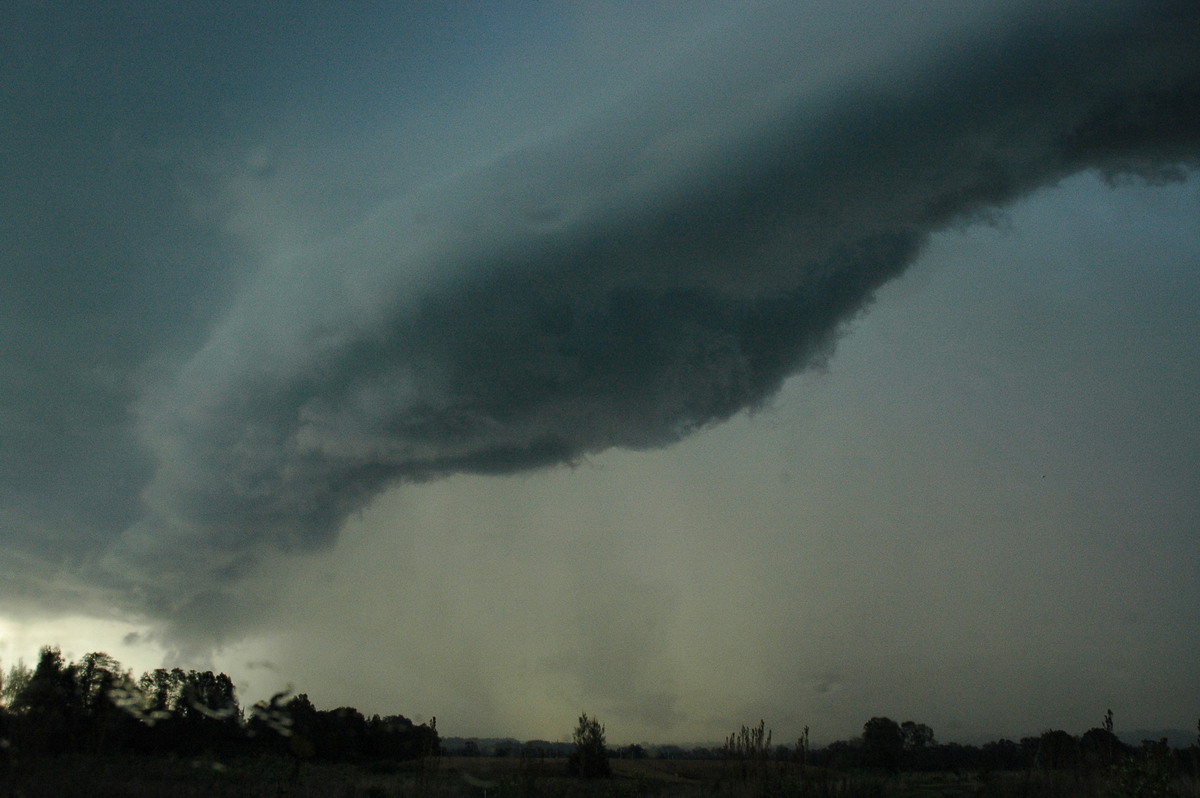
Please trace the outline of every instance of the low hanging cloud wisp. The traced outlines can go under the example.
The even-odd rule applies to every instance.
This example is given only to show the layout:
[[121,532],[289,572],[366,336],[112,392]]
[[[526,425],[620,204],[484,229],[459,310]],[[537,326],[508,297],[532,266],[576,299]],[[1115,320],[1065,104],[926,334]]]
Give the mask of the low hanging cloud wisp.
[[722,80],[700,85],[684,71],[598,111],[589,118],[522,144],[381,207],[366,221],[323,245],[266,264],[188,363],[139,402],[139,433],[157,465],[144,494],[145,512],[109,550],[102,565],[109,579],[136,586],[151,609],[168,614],[245,573],[262,551],[329,545],[345,518],[387,486],[459,473],[503,473],[573,461],[611,447],[657,447],[767,400],[787,376],[826,356],[841,327],[914,259],[927,237],[1084,169],[1160,177],[1200,156],[1200,14],[1192,2],[1104,4],[1070,13],[1029,12],[985,33],[813,92],[783,52],[767,52]]

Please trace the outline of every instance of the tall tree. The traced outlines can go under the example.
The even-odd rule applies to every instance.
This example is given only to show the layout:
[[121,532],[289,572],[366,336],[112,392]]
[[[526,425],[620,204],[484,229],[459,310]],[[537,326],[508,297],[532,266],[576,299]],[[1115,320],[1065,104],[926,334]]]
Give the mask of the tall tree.
[[1113,715],[1112,710],[1108,708],[1101,727],[1094,727],[1085,732],[1079,742],[1079,749],[1086,765],[1094,767],[1106,768],[1116,764],[1126,753],[1126,747],[1113,732]]
[[902,723],[903,743],[904,750],[909,752],[920,751],[935,744],[933,729],[924,723],[916,723],[910,720]]
[[192,670],[183,677],[183,696],[177,707],[176,712],[186,745],[193,750],[211,750],[227,748],[241,738],[241,711],[236,701],[234,684],[225,673],[215,674],[211,671],[199,672]]
[[577,726],[573,733],[573,740],[575,747],[568,760],[568,769],[571,774],[583,778],[593,778],[609,776],[611,771],[606,743],[604,726],[595,718],[589,718],[585,712],[580,718]]
[[1064,730],[1049,730],[1041,734],[1037,756],[1037,761],[1042,768],[1051,769],[1060,769],[1074,766],[1078,762],[1079,752],[1078,740]]
[[91,750],[102,751],[113,745],[122,746],[134,720],[114,702],[112,696],[114,688],[123,688],[131,683],[131,677],[116,659],[105,653],[94,652],[86,655],[75,667],[75,675],[78,692],[86,719],[86,736],[85,747]]
[[14,702],[30,681],[33,672],[21,659],[18,662],[10,667],[0,690],[0,701],[7,709],[12,709]]
[[139,690],[147,697],[148,711],[173,714],[178,710],[183,698],[186,676],[179,668],[170,670],[159,668],[143,674],[138,683]]
[[900,725],[888,717],[873,717],[864,724],[862,737],[864,753],[869,764],[884,768],[893,772],[898,770],[904,746],[904,735]]
[[19,742],[28,750],[40,753],[59,754],[76,747],[84,718],[84,705],[76,679],[75,665],[66,665],[59,650],[51,647],[41,649],[38,663],[28,682],[14,700],[13,709],[18,718]]
[[114,657],[102,652],[94,652],[86,655],[76,666],[76,677],[82,702],[86,710],[91,713],[104,701],[109,691],[125,677],[120,664]]

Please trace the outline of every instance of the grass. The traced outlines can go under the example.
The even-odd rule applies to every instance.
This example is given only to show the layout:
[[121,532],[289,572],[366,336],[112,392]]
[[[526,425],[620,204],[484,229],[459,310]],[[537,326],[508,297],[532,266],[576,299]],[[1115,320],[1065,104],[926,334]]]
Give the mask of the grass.
[[[1126,786],[1110,776],[1079,771],[968,774],[934,773],[887,775],[867,771],[842,773],[775,763],[762,778],[743,779],[721,761],[677,760],[612,760],[613,777],[584,782],[567,776],[565,759],[483,758],[444,758],[434,772],[423,771],[414,763],[371,763],[366,765],[302,763],[281,756],[234,760],[70,756],[0,768],[0,798],[185,798],[234,798],[419,798],[644,798],[699,798],[704,795],[735,798],[1021,798],[1117,798]],[[1180,778],[1142,794],[1200,798],[1200,783],[1194,778]]]

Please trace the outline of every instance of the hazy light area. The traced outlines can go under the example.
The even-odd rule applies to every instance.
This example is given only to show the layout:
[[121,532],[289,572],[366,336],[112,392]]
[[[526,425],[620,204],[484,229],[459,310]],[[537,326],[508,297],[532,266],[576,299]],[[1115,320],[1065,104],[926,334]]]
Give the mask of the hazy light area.
[[354,14],[314,1],[284,21],[269,12],[201,12],[167,3],[155,14],[93,16],[27,9],[0,24],[0,44],[17,76],[0,94],[18,113],[0,125],[13,153],[0,179],[0,670],[55,644],[71,658],[102,649],[138,673],[161,665],[226,671],[246,704],[288,687],[319,705],[437,720],[443,735],[561,739],[583,710],[605,722],[611,741],[710,742],[762,717],[782,741],[808,726],[819,743],[855,735],[876,714],[928,723],[943,741],[1095,727],[1109,707],[1122,728],[1192,728],[1200,701],[1200,560],[1191,555],[1200,530],[1200,313],[1200,54],[1186,34],[1195,6],[1109,2],[1052,12],[1030,4],[863,3],[648,4],[636,14],[605,4],[586,11],[519,3]]

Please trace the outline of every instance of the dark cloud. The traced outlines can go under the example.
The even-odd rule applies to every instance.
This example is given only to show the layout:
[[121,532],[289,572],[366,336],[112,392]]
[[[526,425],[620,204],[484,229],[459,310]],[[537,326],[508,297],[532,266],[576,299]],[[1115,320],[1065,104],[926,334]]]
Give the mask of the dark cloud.
[[[881,285],[901,273],[933,231],[965,222],[1077,171],[1091,168],[1161,177],[1200,154],[1200,15],[1192,2],[1091,5],[1062,11],[1024,10],[985,31],[949,36],[932,48],[813,89],[795,52],[779,38],[751,58],[709,44],[667,74],[574,122],[537,135],[378,206],[361,222],[300,251],[268,258],[256,274],[223,290],[229,309],[201,336],[179,338],[180,362],[140,376],[132,419],[120,419],[131,397],[107,391],[112,422],[90,446],[144,465],[111,471],[123,480],[104,528],[124,528],[89,577],[132,594],[154,611],[215,616],[229,608],[221,598],[266,552],[329,545],[345,518],[387,486],[464,472],[501,473],[575,461],[610,447],[659,447],[767,400],[787,376],[826,357],[838,334]],[[141,344],[119,363],[133,369],[155,353]],[[747,28],[723,41],[730,48],[757,31]]]

